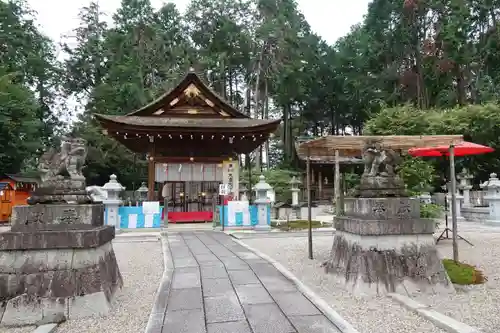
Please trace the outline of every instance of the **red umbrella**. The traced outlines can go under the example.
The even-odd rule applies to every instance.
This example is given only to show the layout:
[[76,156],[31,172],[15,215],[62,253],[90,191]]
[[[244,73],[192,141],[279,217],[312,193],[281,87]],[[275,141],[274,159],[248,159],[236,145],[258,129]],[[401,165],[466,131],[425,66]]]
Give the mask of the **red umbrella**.
[[448,231],[452,231],[453,235],[453,255],[454,261],[458,261],[458,251],[457,238],[459,237],[457,231],[457,214],[456,210],[458,209],[456,202],[456,184],[454,160],[455,156],[461,156],[474,155],[492,152],[495,150],[490,147],[464,141],[455,145],[445,145],[433,147],[415,148],[409,149],[408,153],[413,156],[430,157],[449,157],[450,167],[451,201],[452,199],[451,209],[453,230],[448,229],[448,220],[446,214],[446,228],[439,237],[438,240],[443,239],[446,231],[446,238],[448,238]]
[[[490,147],[465,141],[454,146],[454,156],[461,156],[474,155],[492,152],[495,150]],[[412,156],[431,157],[436,157],[449,156],[449,152],[450,146],[444,146],[429,147],[417,148],[413,148],[409,149],[408,153]]]

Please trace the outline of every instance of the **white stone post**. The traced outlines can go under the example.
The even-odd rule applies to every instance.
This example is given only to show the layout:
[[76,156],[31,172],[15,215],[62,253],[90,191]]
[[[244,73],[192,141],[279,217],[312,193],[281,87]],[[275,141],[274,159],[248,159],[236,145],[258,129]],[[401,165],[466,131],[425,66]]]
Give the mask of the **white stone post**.
[[497,173],[490,174],[490,179],[488,183],[485,187],[487,191],[487,195],[484,198],[488,200],[489,208],[489,217],[487,223],[500,226],[500,181],[497,177]]
[[472,207],[472,204],[470,198],[470,190],[472,189],[471,180],[474,177],[468,173],[467,169],[464,168],[460,174],[459,174],[458,178],[460,181],[459,188],[462,190],[463,194],[463,207]]
[[268,191],[273,188],[265,181],[265,178],[262,174],[259,178],[259,182],[254,187],[256,194],[256,199],[254,203],[257,207],[257,219],[258,223],[255,227],[256,230],[268,230],[271,228],[269,224],[270,222],[268,218],[270,211],[270,200],[267,196]]
[[119,197],[119,193],[125,189],[117,180],[117,176],[113,174],[110,177],[110,181],[101,188],[107,192],[107,198],[102,201],[106,208],[105,212],[106,216],[107,224],[115,226],[115,230],[120,230],[120,218],[118,212],[119,208],[123,201]]

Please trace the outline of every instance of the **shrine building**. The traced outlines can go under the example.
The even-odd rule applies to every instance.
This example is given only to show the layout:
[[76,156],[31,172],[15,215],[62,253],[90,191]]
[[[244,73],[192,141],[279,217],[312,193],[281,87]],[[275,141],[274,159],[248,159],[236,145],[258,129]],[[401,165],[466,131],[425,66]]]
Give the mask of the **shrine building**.
[[191,69],[176,87],[142,108],[123,116],[96,114],[94,116],[103,128],[105,134],[117,140],[133,152],[147,154],[148,164],[148,201],[158,200],[164,181],[168,183],[169,222],[188,222],[208,220],[208,212],[212,213],[218,196],[218,187],[220,183],[231,184],[232,198],[239,198],[239,168],[238,155],[251,153],[268,139],[277,129],[281,120],[253,119],[237,110],[204,83]]

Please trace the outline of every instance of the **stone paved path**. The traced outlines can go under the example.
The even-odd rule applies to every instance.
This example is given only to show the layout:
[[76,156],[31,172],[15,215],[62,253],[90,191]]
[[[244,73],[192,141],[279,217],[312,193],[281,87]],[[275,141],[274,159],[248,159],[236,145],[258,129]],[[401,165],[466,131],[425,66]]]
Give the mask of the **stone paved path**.
[[274,266],[235,242],[224,233],[203,232],[184,232],[167,235],[175,269],[168,299],[162,333],[336,333],[340,332],[296,287],[293,283],[283,276]]

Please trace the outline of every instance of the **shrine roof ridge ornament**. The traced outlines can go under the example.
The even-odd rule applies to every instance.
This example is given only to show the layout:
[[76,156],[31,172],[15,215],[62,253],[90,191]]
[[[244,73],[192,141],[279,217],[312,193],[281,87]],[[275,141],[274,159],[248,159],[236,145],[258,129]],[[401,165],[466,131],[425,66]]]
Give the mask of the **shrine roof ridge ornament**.
[[174,88],[166,92],[148,104],[134,111],[127,114],[126,116],[146,116],[153,115],[153,113],[163,107],[163,106],[175,101],[178,96],[183,92],[196,95],[197,91],[203,93],[212,103],[214,102],[224,111],[228,113],[228,115],[234,118],[241,118],[248,119],[251,117],[234,108],[233,106],[215,91],[211,88],[195,73],[193,68],[190,69]]

